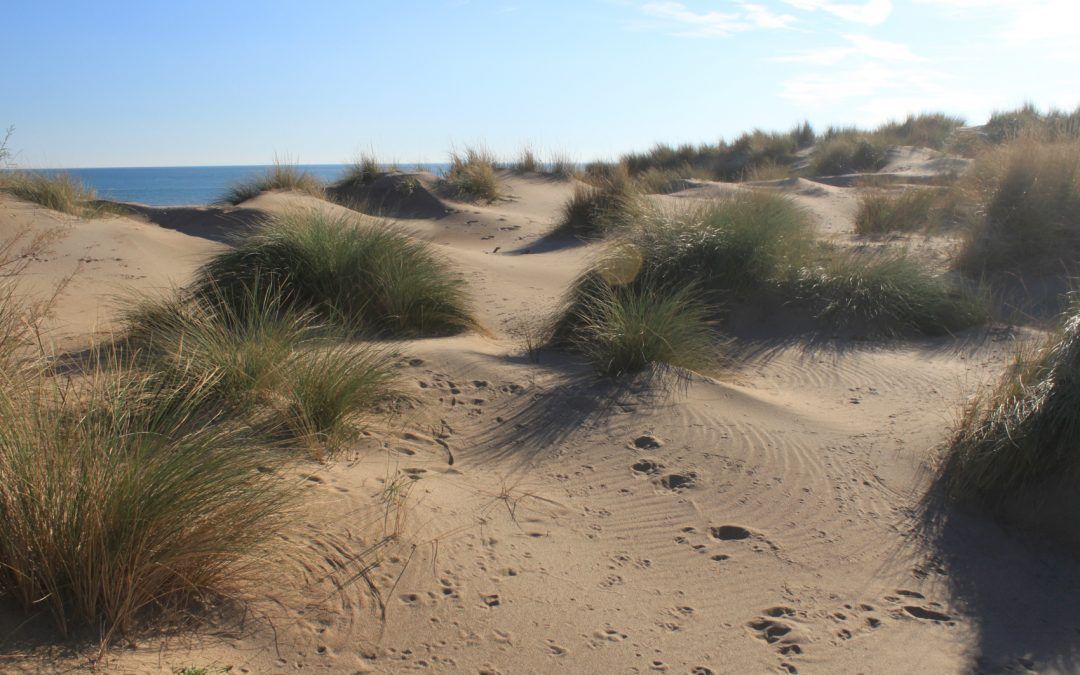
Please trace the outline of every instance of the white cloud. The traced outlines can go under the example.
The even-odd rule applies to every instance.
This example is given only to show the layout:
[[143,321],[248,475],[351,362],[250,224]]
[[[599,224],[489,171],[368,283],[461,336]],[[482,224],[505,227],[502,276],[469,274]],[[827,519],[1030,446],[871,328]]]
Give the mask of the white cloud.
[[822,11],[847,21],[869,25],[878,25],[884,23],[891,14],[893,9],[892,0],[867,0],[861,3],[855,2],[837,2],[833,0],[782,0],[787,4],[803,11]]
[[752,3],[737,3],[731,8],[736,11],[711,11],[699,12],[692,10],[680,2],[666,1],[664,2],[650,2],[641,6],[641,11],[645,14],[662,21],[673,34],[688,37],[725,37],[736,33],[757,29],[772,29],[789,27],[796,18],[788,14],[780,14],[773,11],[766,6]]
[[997,29],[999,37],[1014,43],[1028,43],[1049,40],[1080,38],[1080,2],[1076,0],[914,0],[919,4],[940,8],[955,14],[972,14],[983,20],[989,19],[998,21]]

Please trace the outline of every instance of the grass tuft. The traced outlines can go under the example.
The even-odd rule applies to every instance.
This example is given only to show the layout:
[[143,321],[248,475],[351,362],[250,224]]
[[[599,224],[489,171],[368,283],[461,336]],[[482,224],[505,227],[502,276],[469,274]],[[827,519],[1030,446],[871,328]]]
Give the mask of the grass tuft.
[[500,184],[496,171],[497,162],[493,154],[483,148],[467,147],[464,153],[450,152],[450,166],[442,182],[445,191],[452,197],[459,200],[493,202],[501,196]]
[[808,167],[809,174],[815,176],[827,176],[876,171],[884,165],[887,145],[882,139],[866,134],[839,131],[825,137],[815,149]]
[[615,169],[602,176],[594,176],[590,178],[591,183],[575,185],[575,191],[563,206],[560,220],[553,232],[561,234],[571,234],[585,238],[601,236],[625,222],[634,208],[638,191],[637,186],[625,170]]
[[96,196],[93,190],[69,174],[14,171],[0,173],[0,191],[6,192],[19,199],[38,204],[52,210],[80,217],[92,218],[104,214],[106,210],[95,204]]
[[855,220],[855,232],[861,235],[878,235],[897,232],[910,232],[926,228],[930,223],[939,195],[933,190],[913,188],[898,193],[879,191],[866,191],[860,197]]
[[1037,501],[1061,488],[1073,494],[1080,475],[1080,414],[1080,315],[1074,307],[1068,311],[1061,327],[1042,349],[1022,351],[995,388],[973,399],[968,405],[944,453],[938,481],[946,496],[954,501],[974,503],[991,511],[999,511],[1012,504]]
[[278,535],[287,520],[291,488],[277,477],[273,461],[242,427],[209,413],[217,378],[190,377],[180,381],[144,371],[114,355],[111,367],[88,374],[60,394],[41,370],[35,383],[13,395],[0,391],[0,413],[5,421],[0,430],[0,590],[28,612],[46,612],[64,635],[84,627],[98,628],[104,641],[135,629],[139,620],[162,610],[185,608],[191,602],[216,593],[234,592],[240,583],[257,575],[274,553]]
[[540,172],[542,168],[540,160],[530,146],[525,146],[521,150],[517,159],[511,166],[513,172],[519,174]]
[[341,179],[333,185],[340,189],[347,189],[368,186],[380,176],[385,173],[374,155],[368,154],[360,154],[346,169]]
[[904,254],[871,254],[850,253],[830,255],[820,262],[806,265],[795,271],[791,288],[785,294],[809,307],[815,317],[834,327],[857,327],[879,334],[892,336],[916,334],[927,335],[948,334],[986,321],[989,317],[988,304],[982,296],[942,276],[930,274],[923,264]]
[[263,173],[248,180],[233,185],[218,201],[218,203],[236,205],[256,197],[268,191],[293,191],[321,198],[325,197],[325,187],[319,179],[295,165],[275,160],[274,165]]
[[346,215],[332,215],[316,210],[301,210],[278,215],[251,234],[237,241],[233,248],[217,255],[200,269],[195,287],[195,294],[212,297],[219,292],[229,302],[243,301],[255,289],[267,284],[281,291],[296,311],[313,312],[321,322],[363,332],[400,336],[418,336],[456,332],[476,326],[462,281],[445,260],[436,254],[432,246],[389,224],[362,225]]
[[577,292],[569,314],[563,320],[573,327],[566,336],[569,346],[586,357],[600,375],[615,376],[637,372],[650,365],[671,366],[700,371],[716,364],[717,347],[708,318],[708,309],[694,286],[669,287],[648,282],[623,285],[611,285],[592,277]]
[[1053,143],[1024,139],[982,153],[975,161],[970,176],[975,197],[977,217],[959,258],[960,269],[972,274],[1050,270],[1075,272],[1080,253],[1080,141]]

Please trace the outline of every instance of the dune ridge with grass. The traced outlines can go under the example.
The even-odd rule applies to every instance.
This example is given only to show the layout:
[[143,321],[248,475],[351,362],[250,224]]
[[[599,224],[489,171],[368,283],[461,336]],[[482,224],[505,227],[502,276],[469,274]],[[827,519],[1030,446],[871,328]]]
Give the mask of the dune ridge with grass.
[[533,146],[501,158],[475,145],[442,178],[364,156],[334,185],[313,184],[290,165],[233,193],[235,203],[171,209],[132,204],[88,213],[0,189],[0,516],[0,622],[9,638],[0,654],[4,670],[146,672],[406,672],[1074,672],[1080,665],[1073,619],[1078,598],[1073,402],[1076,319],[1069,288],[1076,221],[1074,114],[1026,106],[974,127],[945,114],[915,115],[872,129],[753,131],[729,141],[655,149],[589,165]]

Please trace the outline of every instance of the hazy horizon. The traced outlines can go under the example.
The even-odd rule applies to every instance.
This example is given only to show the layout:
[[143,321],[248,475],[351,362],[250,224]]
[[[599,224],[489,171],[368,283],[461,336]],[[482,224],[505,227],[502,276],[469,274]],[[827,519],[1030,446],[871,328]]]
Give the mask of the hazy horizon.
[[1040,107],[1074,108],[1080,101],[1080,55],[1072,46],[1080,36],[1080,4],[1063,0],[889,0],[657,1],[601,0],[536,4],[449,0],[427,3],[213,3],[202,1],[172,7],[120,1],[104,5],[16,3],[7,12],[9,31],[0,46],[4,104],[0,110],[0,128],[14,126],[11,147],[20,166],[35,168],[126,168],[266,165],[277,155],[305,165],[345,164],[363,150],[402,164],[445,162],[448,149],[478,142],[504,157],[529,144],[541,154],[563,152],[580,161],[605,159],[660,143],[714,142],[757,127],[780,131],[808,119],[817,129],[855,124],[867,127],[911,113],[940,110],[980,124],[993,111],[1032,101]]

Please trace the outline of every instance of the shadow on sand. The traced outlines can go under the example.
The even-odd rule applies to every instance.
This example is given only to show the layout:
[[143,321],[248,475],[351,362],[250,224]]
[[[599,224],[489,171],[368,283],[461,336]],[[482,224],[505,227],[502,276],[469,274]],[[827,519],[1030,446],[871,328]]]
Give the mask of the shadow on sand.
[[1010,525],[947,503],[939,486],[934,485],[921,505],[920,523],[927,555],[936,571],[945,573],[954,601],[974,624],[977,640],[972,659],[973,671],[980,673],[1019,672],[1080,672],[1080,556],[1076,550],[1064,547],[1054,539]]

